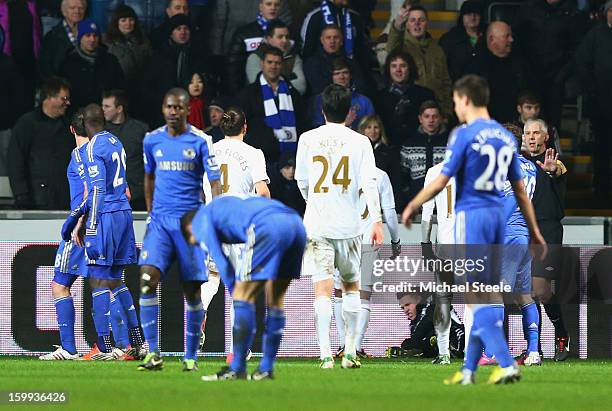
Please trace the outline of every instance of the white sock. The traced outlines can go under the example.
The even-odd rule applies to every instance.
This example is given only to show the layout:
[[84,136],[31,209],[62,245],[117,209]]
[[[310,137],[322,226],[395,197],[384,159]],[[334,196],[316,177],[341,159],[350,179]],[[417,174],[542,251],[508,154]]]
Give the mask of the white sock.
[[370,314],[371,310],[370,305],[370,301],[365,299],[361,299],[361,303],[358,321],[358,326],[356,340],[356,350],[362,350],[362,343],[369,324]]
[[213,298],[219,290],[220,280],[218,276],[209,276],[209,280],[201,285],[201,296],[203,308],[207,311],[210,304]]
[[469,305],[465,303],[464,314],[464,320],[463,320],[465,331],[465,344],[464,353],[466,353],[467,355],[468,349],[468,344],[472,326],[473,324],[473,312]]
[[230,320],[229,347],[229,352],[233,354],[233,326],[235,315],[233,302],[233,298],[231,301],[230,308]]
[[321,296],[316,298],[314,304],[315,316],[315,320],[320,350],[320,356],[321,360],[328,357],[332,357],[330,342],[330,330],[332,315],[332,307],[331,298],[326,296]]
[[358,331],[358,325],[360,305],[359,291],[350,291],[344,292],[343,299],[343,314],[346,325],[345,355],[349,355],[356,356],[356,338]]
[[342,312],[342,307],[343,301],[342,297],[334,297],[334,316],[336,324],[337,332],[341,348],[345,345],[345,324]]
[[450,303],[438,303],[435,309],[441,311],[434,313],[434,327],[437,338],[437,344],[439,352],[439,355],[450,355],[449,348],[449,342],[451,323]]

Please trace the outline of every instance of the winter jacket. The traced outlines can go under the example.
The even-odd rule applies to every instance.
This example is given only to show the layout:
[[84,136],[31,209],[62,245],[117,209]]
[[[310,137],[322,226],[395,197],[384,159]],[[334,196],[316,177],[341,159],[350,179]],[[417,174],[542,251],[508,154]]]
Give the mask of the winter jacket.
[[[333,54],[328,54],[321,48],[316,51],[315,54],[307,58],[304,62],[304,71],[308,85],[308,94],[312,96],[322,93],[325,88],[332,83],[332,63],[334,59],[345,56],[343,53]],[[355,88],[355,90],[363,94],[370,95],[370,86],[359,64],[353,60],[347,59],[348,63],[350,67],[352,82]]]
[[392,26],[388,39],[387,48],[389,51],[402,50],[410,54],[414,60],[417,67],[418,75],[418,79],[414,82],[418,85],[428,88],[434,92],[436,99],[440,105],[444,116],[450,117],[452,114],[452,106],[451,91],[452,83],[449,75],[446,58],[443,50],[431,36],[427,33],[424,39],[418,40],[405,31],[399,30]]
[[609,108],[612,104],[612,28],[607,23],[602,22],[591,30],[585,37],[579,47],[576,53],[576,64],[582,83],[584,93],[588,96],[593,99],[597,106]]
[[152,53],[150,44],[146,40],[143,44],[139,44],[134,41],[126,38],[125,41],[119,41],[111,43],[106,43],[108,49],[108,53],[114,55],[118,61],[125,76],[126,80],[135,80],[141,77],[142,73]]
[[0,90],[2,90],[3,98],[0,99],[0,130],[6,130],[12,128],[18,118],[27,111],[28,102],[25,93],[25,81],[18,68],[10,57],[0,51]]
[[439,44],[445,52],[450,78],[454,81],[467,74],[477,73],[484,62],[484,54],[486,51],[486,43],[484,33],[478,40],[474,46],[470,43],[470,38],[462,25],[457,25],[440,37]]
[[42,80],[54,75],[58,75],[60,67],[69,53],[74,49],[75,45],[70,41],[62,20],[44,36],[41,49],[39,61],[39,73]]
[[[353,92],[352,94],[351,109],[355,114],[355,118],[351,124],[345,124],[355,130],[358,128],[359,123],[364,116],[376,114],[375,113],[373,105],[369,98],[359,93]],[[315,97],[311,117],[313,127],[318,127],[326,123],[322,111],[322,95],[320,94]]]
[[[282,70],[282,75],[286,78],[290,80],[292,85],[301,95],[305,94],[307,85],[303,67],[303,62],[297,51],[296,46],[284,55]],[[261,71],[261,63],[263,59],[264,52],[267,45],[264,41],[255,52],[250,54],[247,60],[245,72],[248,84],[252,83]]]

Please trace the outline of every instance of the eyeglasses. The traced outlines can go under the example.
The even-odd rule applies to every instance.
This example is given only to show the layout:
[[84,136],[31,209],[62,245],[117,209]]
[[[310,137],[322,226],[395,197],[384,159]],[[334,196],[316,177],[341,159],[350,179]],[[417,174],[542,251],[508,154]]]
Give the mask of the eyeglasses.
[[58,98],[65,102],[70,102],[70,97],[68,96],[58,96],[60,95],[56,96],[56,98]]

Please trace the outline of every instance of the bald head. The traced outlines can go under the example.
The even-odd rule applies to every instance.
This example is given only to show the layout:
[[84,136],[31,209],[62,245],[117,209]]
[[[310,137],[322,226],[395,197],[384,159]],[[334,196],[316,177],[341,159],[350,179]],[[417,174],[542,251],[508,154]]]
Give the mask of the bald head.
[[511,53],[513,40],[511,27],[507,23],[499,21],[494,21],[488,26],[486,35],[487,37],[487,46],[491,53],[498,57],[503,58],[507,57]]

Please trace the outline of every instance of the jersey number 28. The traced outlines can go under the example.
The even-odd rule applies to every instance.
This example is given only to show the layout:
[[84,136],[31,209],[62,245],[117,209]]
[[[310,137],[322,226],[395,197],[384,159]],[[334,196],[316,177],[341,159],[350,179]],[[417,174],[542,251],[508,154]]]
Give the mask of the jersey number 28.
[[488,156],[488,163],[484,171],[476,180],[474,184],[474,189],[482,191],[492,191],[494,188],[500,191],[504,189],[504,185],[507,177],[509,166],[512,160],[513,153],[512,148],[508,146],[503,146],[497,153],[493,146],[489,144],[485,144],[480,147],[480,156]]

